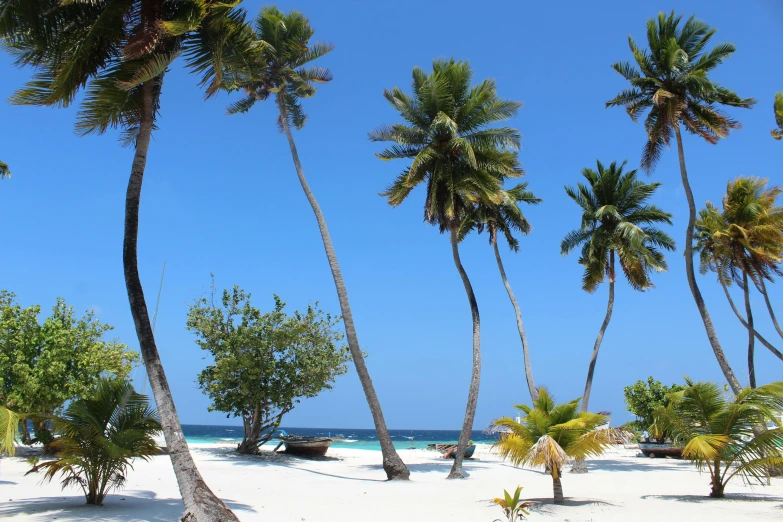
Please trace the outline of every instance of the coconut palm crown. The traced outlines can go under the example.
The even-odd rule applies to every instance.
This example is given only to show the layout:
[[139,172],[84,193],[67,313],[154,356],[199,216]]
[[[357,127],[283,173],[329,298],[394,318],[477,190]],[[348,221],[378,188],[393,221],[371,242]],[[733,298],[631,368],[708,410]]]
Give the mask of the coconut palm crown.
[[5,163],[1,161],[0,162],[0,179],[7,177],[10,178],[11,174],[9,166]]
[[475,229],[479,233],[487,232],[490,245],[496,244],[499,236],[503,237],[511,250],[515,252],[519,251],[519,241],[514,235],[514,231],[524,235],[529,234],[532,228],[519,205],[521,203],[536,205],[543,201],[527,189],[528,183],[524,182],[517,185],[510,189],[502,191],[500,202],[479,200],[467,215],[463,218],[459,233],[461,240]]
[[775,120],[777,125],[777,129],[773,129],[771,133],[774,139],[779,140],[783,139],[783,92],[778,92],[775,97],[773,110],[774,109]]
[[726,43],[716,45],[707,53],[706,48],[717,30],[691,17],[681,26],[682,17],[673,12],[668,15],[661,12],[658,17],[647,22],[647,37],[649,49],[640,49],[630,35],[628,41],[636,66],[628,62],[617,62],[611,67],[631,83],[631,87],[606,103],[606,107],[623,106],[635,122],[646,111],[645,127],[649,138],[643,149],[641,167],[648,171],[653,170],[665,147],[669,147],[671,140],[680,124],[690,133],[714,144],[742,125],[719,110],[719,105],[748,108],[756,102],[751,98],[742,98],[732,91],[708,78],[708,74],[730,56],[735,50],[734,44]]

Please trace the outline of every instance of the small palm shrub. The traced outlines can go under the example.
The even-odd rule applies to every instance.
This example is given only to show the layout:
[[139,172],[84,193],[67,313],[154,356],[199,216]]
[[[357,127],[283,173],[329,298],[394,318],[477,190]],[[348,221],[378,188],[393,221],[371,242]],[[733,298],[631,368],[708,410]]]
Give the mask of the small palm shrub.
[[533,407],[525,405],[515,405],[524,415],[519,422],[509,417],[501,418],[493,422],[493,429],[501,433],[500,440],[494,445],[503,459],[509,460],[515,465],[529,465],[535,467],[544,467],[551,476],[553,481],[554,503],[564,502],[561,480],[563,466],[570,460],[599,455],[613,443],[613,431],[608,429],[595,429],[607,422],[608,418],[604,415],[579,411],[580,398],[558,406],[546,388],[542,387],[538,390],[539,396],[533,403]]
[[[518,485],[513,496],[505,490],[503,498],[494,498],[492,502],[501,507],[508,522],[515,522],[519,520],[524,520],[526,515],[530,514],[528,509],[533,503],[524,501],[520,497],[523,487]],[[499,522],[497,519],[495,522]]]
[[109,491],[123,486],[127,472],[134,458],[148,459],[159,452],[153,436],[161,431],[156,410],[152,409],[146,396],[136,393],[131,384],[121,380],[101,379],[92,398],[75,401],[70,404],[62,417],[52,417],[52,423],[57,438],[51,443],[58,456],[57,460],[37,464],[29,473],[40,470],[44,472],[44,480],[51,480],[57,475],[61,475],[63,488],[74,484],[80,486],[84,492],[87,504],[102,505]]
[[[656,423],[670,430],[676,438],[685,442],[683,457],[692,460],[700,470],[708,469],[711,480],[711,497],[722,498],[727,484],[737,474],[761,482],[772,468],[783,465],[783,430],[779,420],[783,411],[783,381],[769,384],[755,388],[746,388],[736,395],[727,394],[717,384],[710,382],[694,382],[686,378],[687,386],[681,391],[672,393],[669,408],[659,407],[656,411]],[[772,430],[766,427],[769,422],[774,423]]]

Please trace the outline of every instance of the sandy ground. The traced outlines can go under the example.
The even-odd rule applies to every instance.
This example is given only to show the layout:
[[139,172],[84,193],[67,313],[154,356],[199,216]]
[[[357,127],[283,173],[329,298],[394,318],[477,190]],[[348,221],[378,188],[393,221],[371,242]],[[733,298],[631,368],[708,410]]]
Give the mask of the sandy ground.
[[[564,474],[563,485],[567,500],[565,505],[552,505],[552,479],[540,471],[515,468],[498,460],[486,447],[479,447],[474,460],[465,463],[470,479],[457,481],[445,480],[451,463],[438,458],[436,453],[420,450],[404,450],[399,452],[412,471],[411,483],[385,483],[378,452],[365,450],[331,449],[326,460],[315,461],[266,452],[257,458],[233,455],[230,446],[192,445],[193,455],[207,483],[230,505],[243,522],[258,521],[410,522],[417,521],[490,522],[502,516],[499,508],[491,504],[491,499],[522,484],[524,497],[536,503],[529,520],[582,522],[625,521],[783,521],[783,479],[773,479],[771,487],[750,487],[737,478],[730,482],[725,500],[707,498],[709,477],[696,471],[689,462],[665,459],[649,459],[637,456],[637,450],[616,448],[602,458],[590,461],[587,475]],[[41,483],[40,474],[23,475],[29,468],[23,457],[0,459],[0,520],[51,521],[99,520],[104,521],[177,521],[183,510],[174,475],[167,456],[157,456],[150,462],[137,461],[124,489],[108,497],[103,507],[87,506],[79,488],[60,489],[59,483]]]

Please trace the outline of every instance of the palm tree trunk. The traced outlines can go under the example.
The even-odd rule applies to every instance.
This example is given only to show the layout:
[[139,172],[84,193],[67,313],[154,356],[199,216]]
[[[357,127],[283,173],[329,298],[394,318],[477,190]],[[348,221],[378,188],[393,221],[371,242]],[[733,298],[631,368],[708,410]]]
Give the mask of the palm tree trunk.
[[123,254],[124,274],[128,296],[142,355],[160,417],[166,443],[185,507],[183,522],[220,522],[239,521],[232,511],[211,491],[202,478],[190,454],[182,430],[171,393],[155,342],[138,270],[137,249],[140,198],[147,156],[153,125],[153,111],[155,91],[154,81],[163,81],[160,77],[152,82],[146,82],[143,87],[140,127],[126,196]]
[[346,288],[323,213],[305,178],[293,136],[290,130],[282,95],[278,93],[277,100],[281,124],[288,141],[299,181],[315,215],[321,235],[325,251],[336,287],[350,352],[367,401],[371,411],[383,457],[383,467],[389,480],[409,480],[410,472],[394,448],[384,419],[381,407],[364,360],[364,356],[359,344]]
[[508,282],[496,240],[492,241],[495,256],[501,277],[503,283],[515,312],[517,325],[522,347],[526,380],[531,398],[534,402],[538,399],[538,395],[533,377],[529,353],[529,348],[522,320],[520,309],[514,294]]
[[771,319],[779,335],[783,338],[783,330],[780,326],[776,318],[769,299],[765,283],[763,278],[760,278],[761,288],[768,310]]
[[564,503],[564,498],[560,475],[556,478],[553,477],[553,500],[555,504]]
[[754,329],[754,324],[750,301],[750,289],[749,287],[747,273],[743,272],[744,298],[748,327],[748,358],[749,386],[752,388],[756,388],[755,366],[754,361],[755,337],[753,333]]
[[734,393],[738,394],[742,388],[728,362],[719,341],[705,303],[696,282],[693,264],[693,234],[696,217],[696,209],[692,191],[688,180],[681,134],[678,122],[674,127],[678,149],[681,177],[689,208],[689,217],[686,232],[685,251],[686,273],[689,286],[702,319],[712,349],[720,367],[729,385]]
[[465,478],[462,468],[464,453],[470,439],[475,415],[479,391],[481,367],[480,334],[480,319],[478,305],[469,279],[461,263],[458,246],[457,228],[451,228],[450,238],[454,262],[463,282],[470,306],[472,319],[473,363],[465,416],[458,443],[454,462],[447,479]]
[[727,286],[723,280],[719,277],[720,282],[731,308],[743,326],[752,331],[756,338],[778,358],[783,361],[783,354],[772,345],[759,333],[753,328],[751,328],[737,309],[729,292]]

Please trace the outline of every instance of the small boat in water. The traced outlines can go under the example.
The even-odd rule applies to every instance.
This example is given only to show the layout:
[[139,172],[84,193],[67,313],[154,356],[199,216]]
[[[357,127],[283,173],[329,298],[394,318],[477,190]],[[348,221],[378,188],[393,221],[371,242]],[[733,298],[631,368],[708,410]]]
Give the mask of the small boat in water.
[[664,457],[682,458],[683,447],[666,443],[651,443],[639,442],[638,445],[643,454],[649,458]]
[[285,452],[290,454],[313,457],[314,456],[324,456],[334,440],[330,438],[309,437],[289,435],[280,435],[281,444],[277,446],[285,445]]

